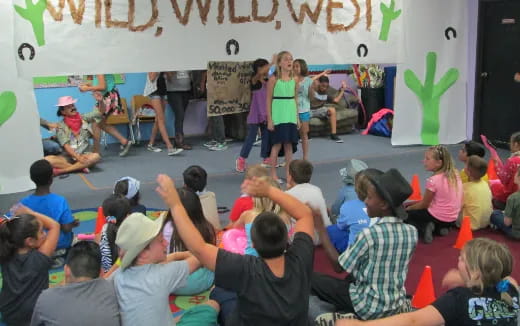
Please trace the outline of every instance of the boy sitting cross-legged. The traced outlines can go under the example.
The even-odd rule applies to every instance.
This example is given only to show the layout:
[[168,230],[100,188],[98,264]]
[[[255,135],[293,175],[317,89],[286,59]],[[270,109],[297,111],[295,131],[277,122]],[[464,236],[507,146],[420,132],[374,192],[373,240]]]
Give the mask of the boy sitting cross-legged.
[[[338,259],[339,263],[350,275],[344,280],[316,273],[312,277],[312,285],[311,294],[332,305],[335,312],[340,313],[353,313],[363,320],[379,318],[409,310],[409,304],[404,286],[408,270],[408,265],[417,243],[418,237],[417,230],[413,226],[402,223],[407,215],[402,203],[411,195],[412,190],[409,184],[396,169],[391,169],[385,173],[374,177],[369,177],[370,183],[367,188],[367,196],[365,200],[368,216],[381,218],[371,226],[362,230],[357,236],[356,240]],[[323,321],[328,322],[337,318],[337,313],[319,315],[315,320],[320,326]]]
[[[167,175],[159,175],[158,180],[159,186],[156,190],[170,208],[180,235],[187,248],[197,257],[206,268],[215,271],[215,285],[226,290],[236,292],[236,304],[234,309],[225,319],[225,325],[306,325],[308,305],[301,303],[307,302],[310,289],[310,281],[313,265],[313,252],[314,248],[312,238],[314,234],[313,219],[311,210],[293,197],[269,185],[265,178],[254,178],[243,182],[242,191],[252,196],[267,197],[279,204],[284,211],[297,220],[295,228],[294,242],[287,248],[287,227],[277,215],[269,212],[261,213],[256,217],[251,230],[252,245],[257,251],[260,257],[234,254],[206,243],[189,218],[181,203],[173,182]],[[213,297],[219,303],[219,298]]]

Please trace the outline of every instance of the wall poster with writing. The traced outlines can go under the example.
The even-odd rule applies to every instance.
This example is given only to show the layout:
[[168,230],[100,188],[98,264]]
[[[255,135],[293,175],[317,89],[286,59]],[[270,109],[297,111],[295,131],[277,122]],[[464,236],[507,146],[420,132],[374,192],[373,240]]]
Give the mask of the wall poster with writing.
[[252,74],[252,62],[223,62],[211,61],[208,63],[207,78],[207,108],[208,116],[215,116],[240,113],[249,111],[251,95],[250,85],[250,81]]

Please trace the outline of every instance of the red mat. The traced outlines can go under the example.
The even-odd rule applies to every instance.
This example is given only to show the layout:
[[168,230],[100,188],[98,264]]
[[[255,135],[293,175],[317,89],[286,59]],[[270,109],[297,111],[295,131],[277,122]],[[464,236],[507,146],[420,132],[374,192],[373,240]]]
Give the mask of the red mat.
[[[432,266],[433,281],[437,297],[446,291],[441,286],[442,278],[449,269],[456,268],[460,251],[453,247],[458,234],[458,230],[454,230],[444,237],[435,237],[432,244],[425,244],[420,241],[410,263],[408,275],[405,285],[408,293],[412,295],[416,288],[425,265]],[[474,232],[474,237],[485,237],[505,243],[510,249],[515,261],[512,275],[516,280],[520,280],[520,242],[511,240],[507,238],[497,231],[486,229]],[[338,274],[334,272],[325,254],[324,250],[321,247],[316,249],[315,253],[314,266],[315,271],[338,277],[344,277],[347,273]]]

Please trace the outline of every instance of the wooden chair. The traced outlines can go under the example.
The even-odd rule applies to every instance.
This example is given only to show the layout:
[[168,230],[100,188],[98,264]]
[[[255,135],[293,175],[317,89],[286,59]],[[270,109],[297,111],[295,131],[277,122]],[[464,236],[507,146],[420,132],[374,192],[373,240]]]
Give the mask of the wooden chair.
[[152,105],[149,97],[141,95],[134,95],[132,98],[131,103],[132,115],[131,113],[133,124],[136,126],[137,132],[136,144],[140,143],[141,137],[140,123],[142,122],[155,123],[155,117],[151,116],[139,115],[139,110],[144,104]]
[[[112,125],[127,124],[130,136],[130,140],[135,144],[135,139],[131,121],[129,117],[130,117],[126,100],[125,98],[120,98],[121,103],[122,113],[116,115],[112,114],[107,117],[106,123]],[[103,132],[103,137],[102,137],[105,148],[107,147],[107,136],[105,132]]]

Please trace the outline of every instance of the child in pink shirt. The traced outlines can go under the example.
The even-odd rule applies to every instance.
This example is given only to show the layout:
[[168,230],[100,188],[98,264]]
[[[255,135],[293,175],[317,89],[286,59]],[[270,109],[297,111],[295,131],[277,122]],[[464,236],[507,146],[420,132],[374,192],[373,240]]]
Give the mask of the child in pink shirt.
[[426,170],[434,173],[426,182],[426,189],[422,200],[408,207],[408,218],[405,222],[413,225],[417,228],[425,243],[431,243],[433,239],[433,235],[434,231],[440,235],[445,235],[449,232],[449,228],[455,224],[462,206],[463,190],[461,179],[455,167],[450,154],[446,147],[439,145],[428,148],[425,153],[423,163]]

